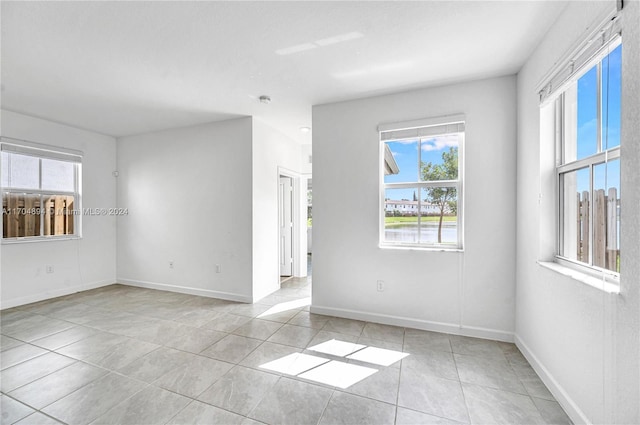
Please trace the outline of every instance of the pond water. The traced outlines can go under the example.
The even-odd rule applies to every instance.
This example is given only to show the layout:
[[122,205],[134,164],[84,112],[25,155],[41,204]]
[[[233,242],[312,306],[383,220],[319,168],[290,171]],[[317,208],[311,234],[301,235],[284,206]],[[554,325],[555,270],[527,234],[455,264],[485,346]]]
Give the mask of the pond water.
[[[418,223],[406,223],[394,225],[389,225],[385,226],[385,241],[390,242],[421,243],[437,243],[438,222],[427,222],[418,227]],[[457,244],[457,222],[444,222],[442,229],[442,243],[448,243]]]

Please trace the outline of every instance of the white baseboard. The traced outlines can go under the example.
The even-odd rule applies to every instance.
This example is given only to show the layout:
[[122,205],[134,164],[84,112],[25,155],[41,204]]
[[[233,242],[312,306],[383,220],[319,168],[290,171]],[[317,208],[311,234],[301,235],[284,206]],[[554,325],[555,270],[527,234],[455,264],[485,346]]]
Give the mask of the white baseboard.
[[515,338],[515,343],[530,364],[555,398],[565,411],[574,424],[588,424],[592,423],[564,389],[556,380],[553,376],[539,360],[522,339],[516,333]]
[[201,296],[245,303],[252,303],[253,301],[251,297],[238,294],[189,287],[145,281],[135,280],[123,278],[117,278],[117,282],[125,285],[180,293]]
[[103,281],[98,281],[75,286],[51,290],[23,297],[6,300],[3,299],[1,304],[0,309],[6,309],[46,300],[54,298],[68,295],[113,284],[116,282],[113,280],[101,280]]
[[365,321],[390,325],[451,334],[508,342],[514,342],[514,336],[512,332],[469,326],[439,322],[429,321],[411,318],[374,313],[313,305],[309,308],[312,313]]

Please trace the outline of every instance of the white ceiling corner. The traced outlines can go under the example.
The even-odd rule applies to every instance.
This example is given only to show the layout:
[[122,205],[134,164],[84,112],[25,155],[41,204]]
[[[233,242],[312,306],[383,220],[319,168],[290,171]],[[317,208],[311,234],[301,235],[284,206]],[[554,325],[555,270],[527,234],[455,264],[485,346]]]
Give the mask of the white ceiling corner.
[[[249,115],[257,116],[301,143],[309,143],[311,134],[302,134],[298,128],[311,125],[311,105],[455,82],[517,73],[564,6],[565,2],[513,1],[446,1],[332,2],[315,1],[197,2],[1,2],[2,11],[2,108],[9,109],[117,137]],[[260,95],[270,95],[273,101],[268,106],[257,101]]]

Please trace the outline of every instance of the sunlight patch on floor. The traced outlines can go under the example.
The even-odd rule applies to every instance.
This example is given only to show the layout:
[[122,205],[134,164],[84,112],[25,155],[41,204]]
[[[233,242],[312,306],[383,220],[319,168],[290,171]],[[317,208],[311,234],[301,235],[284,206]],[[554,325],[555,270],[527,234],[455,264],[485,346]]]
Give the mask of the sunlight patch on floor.
[[[289,375],[293,375],[303,379],[343,389],[347,388],[378,372],[378,369],[358,365],[354,364],[296,352],[259,366],[261,368]],[[374,347],[332,339],[308,348],[308,350],[385,367],[389,366],[401,360],[409,355],[408,353]]]
[[301,299],[280,303],[273,306],[263,313],[256,317],[260,318],[290,310],[296,309],[308,306],[311,304],[311,297],[306,297]]
[[293,353],[291,354],[276,360],[267,363],[260,366],[260,368],[294,376],[309,370],[329,361],[329,359],[309,355],[301,353]]
[[353,343],[346,342],[338,340],[333,339],[322,343],[308,348],[310,350],[326,354],[342,357],[346,356],[353,353],[366,347],[365,345]]
[[409,355],[408,353],[398,352],[398,351],[372,347],[368,347],[347,356],[348,359],[351,359],[383,366],[389,366]]
[[297,377],[309,380],[343,389],[345,389],[358,382],[372,375],[379,370],[337,361],[331,361],[299,375]]

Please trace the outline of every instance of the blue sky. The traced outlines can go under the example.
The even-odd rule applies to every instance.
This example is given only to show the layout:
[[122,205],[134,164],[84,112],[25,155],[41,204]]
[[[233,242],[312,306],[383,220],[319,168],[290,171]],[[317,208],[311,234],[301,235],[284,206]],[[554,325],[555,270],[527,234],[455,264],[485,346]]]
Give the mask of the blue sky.
[[[620,145],[620,125],[621,117],[620,113],[621,99],[621,66],[622,46],[620,45],[602,61],[602,130],[602,139],[603,149]],[[596,153],[597,148],[597,88],[597,72],[595,67],[578,80],[578,100],[577,117],[578,135],[577,160]],[[613,161],[609,163],[597,166],[594,175],[594,189],[614,187],[620,189],[620,170],[619,161]],[[589,185],[588,172],[580,172],[578,176],[578,185],[581,190]]]
[[[418,149],[421,148],[421,158],[423,163],[431,162],[434,164],[442,163],[442,153],[449,150],[449,148],[458,146],[458,134],[449,134],[447,135],[437,136],[426,138],[421,141],[417,139],[387,142],[387,144],[392,152],[400,170],[398,174],[384,176],[385,183],[415,182],[420,180],[419,171]],[[418,194],[418,190],[410,189],[395,189],[391,190],[387,190],[385,197],[397,200],[404,199],[412,200],[414,191]]]
[[[578,80],[577,131],[578,138],[577,160],[597,153],[597,132],[602,131],[603,148],[618,146],[620,142],[621,69],[622,49],[621,44],[602,61],[602,106],[602,127],[600,131],[597,127],[597,72],[595,67]],[[446,135],[423,139],[421,144],[419,140],[408,140],[387,142],[400,169],[398,174],[384,176],[385,183],[412,182],[419,180],[418,149],[422,146],[422,162],[442,163],[442,152],[448,150],[450,146],[457,146],[457,135]],[[594,178],[594,189],[614,187],[620,189],[620,167],[619,160],[595,167]],[[412,189],[387,190],[385,197],[392,199],[413,199],[413,193],[419,191]],[[589,189],[589,172],[585,170],[578,173],[578,186],[580,191]]]

